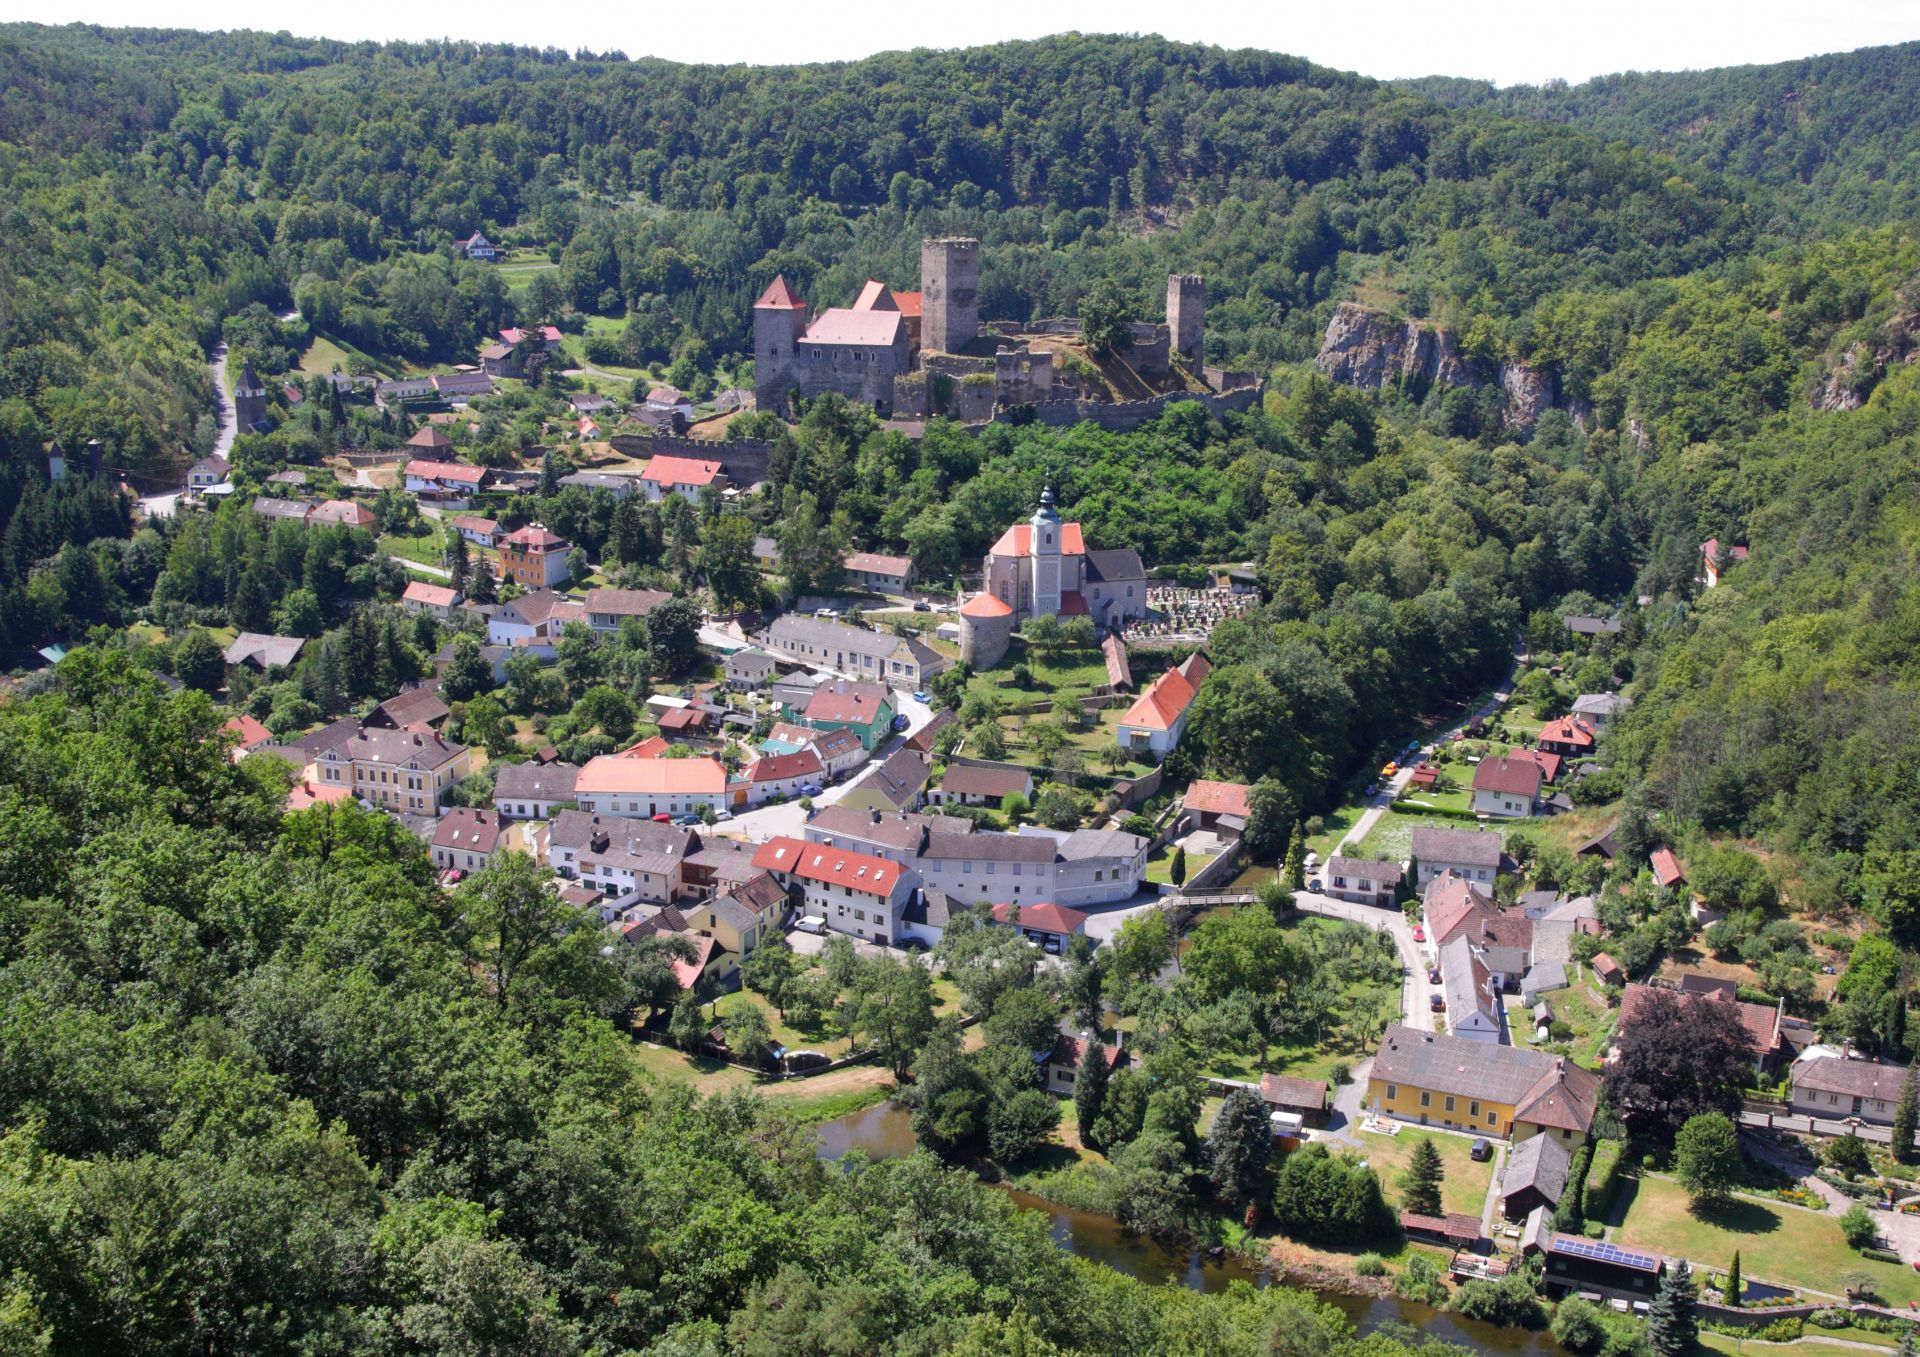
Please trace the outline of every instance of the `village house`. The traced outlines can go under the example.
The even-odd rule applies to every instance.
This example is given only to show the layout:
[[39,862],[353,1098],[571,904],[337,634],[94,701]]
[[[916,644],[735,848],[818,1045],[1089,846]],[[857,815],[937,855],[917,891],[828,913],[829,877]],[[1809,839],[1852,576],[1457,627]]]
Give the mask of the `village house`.
[[838,804],[813,808],[800,833],[808,841],[849,847],[908,866],[914,863],[921,852],[929,833],[942,832],[960,835],[974,832],[972,821],[942,815],[858,810]]
[[449,520],[453,528],[466,540],[474,545],[491,548],[496,547],[502,534],[497,521],[486,517],[470,515],[457,515]]
[[1476,767],[1472,785],[1471,807],[1475,813],[1504,818],[1526,818],[1536,813],[1544,779],[1543,770],[1535,760],[1526,757],[1488,756]]
[[1612,1297],[1624,1307],[1653,1297],[1666,1264],[1657,1253],[1622,1248],[1605,1240],[1592,1240],[1576,1235],[1542,1229],[1538,1248],[1544,1259],[1541,1285],[1549,1295],[1582,1294]]
[[927,795],[928,804],[984,806],[1000,810],[1008,796],[1017,795],[1029,801],[1033,794],[1033,778],[1026,769],[1012,765],[978,765],[956,764],[948,767],[938,786]]
[[1182,800],[1183,810],[1192,829],[1213,832],[1225,838],[1237,839],[1243,834],[1250,814],[1248,800],[1249,786],[1242,784],[1196,779],[1189,784]]
[[657,504],[673,493],[697,502],[701,491],[709,487],[724,489],[725,479],[720,461],[661,455],[650,459],[645,470],[639,476],[640,485],[648,500]]
[[786,613],[772,623],[761,642],[769,650],[792,661],[835,670],[856,678],[873,680],[912,690],[922,689],[931,678],[951,666],[949,660],[917,640],[797,613]]
[[1146,753],[1162,759],[1178,745],[1192,701],[1212,668],[1205,655],[1197,652],[1159,676],[1142,692],[1121,718],[1116,728],[1116,739],[1120,745],[1136,755]]
[[890,736],[894,711],[892,692],[885,684],[835,680],[817,687],[799,716],[809,728],[819,731],[847,729],[859,737],[864,748],[870,752]]
[[594,588],[587,591],[584,603],[587,624],[595,633],[607,634],[616,633],[627,620],[643,620],[657,607],[673,596],[662,591],[638,589]]
[[503,818],[519,820],[552,818],[559,810],[573,804],[579,766],[562,761],[543,763],[532,762],[497,765],[494,790],[494,807]]
[[902,593],[915,583],[915,568],[910,558],[870,552],[853,552],[846,557],[843,567],[843,575],[848,583],[858,587],[879,591]]
[[1586,757],[1595,749],[1594,732],[1574,716],[1567,716],[1545,724],[1536,742],[1538,750],[1568,758]]
[[911,811],[919,808],[931,771],[930,762],[923,756],[905,749],[901,749],[867,771],[840,796],[837,804],[852,810],[891,812]]
[[1630,700],[1618,694],[1610,693],[1582,694],[1575,699],[1570,710],[1571,717],[1597,732],[1603,731],[1623,712],[1632,705]]
[[1049,954],[1064,955],[1073,937],[1084,935],[1088,915],[1079,910],[1049,902],[1023,904],[1000,903],[991,906],[994,923],[1014,928]]
[[301,501],[261,495],[254,498],[250,506],[252,512],[272,523],[283,520],[297,522],[305,522],[310,507]]
[[434,375],[431,379],[434,395],[451,406],[463,407],[473,398],[491,395],[494,391],[492,380],[485,372],[455,372]]
[[811,732],[812,738],[805,747],[810,747],[820,759],[825,773],[829,779],[836,778],[866,762],[870,755],[856,732],[850,729]]
[[433,815],[453,784],[466,777],[472,768],[468,749],[431,733],[366,727],[341,744],[318,753],[313,760],[317,780],[324,785],[349,787],[356,798],[396,814]]
[[746,767],[734,805],[758,806],[770,801],[788,798],[801,794],[803,788],[821,784],[825,778],[824,767],[811,746],[791,753],[761,755]]
[[965,903],[1015,904],[1052,903],[1081,907],[1127,900],[1139,890],[1149,852],[1147,839],[1118,831],[1095,830],[1053,831],[1027,827],[1017,834],[927,829],[911,861],[923,884]]
[[480,232],[476,231],[468,237],[454,242],[455,248],[465,254],[468,259],[479,262],[494,262],[498,254],[496,247]]
[[1510,1221],[1523,1221],[1537,1208],[1556,1209],[1569,1179],[1572,1152],[1564,1140],[1550,1135],[1534,1135],[1522,1141],[1510,1152],[1499,1186],[1503,1216]]
[[296,660],[305,643],[303,638],[247,632],[240,632],[223,653],[224,662],[230,666],[243,665],[264,672],[290,667]]
[[1535,1134],[1551,1134],[1575,1148],[1590,1134],[1601,1083],[1600,1077],[1559,1056],[1467,1037],[1420,1031],[1397,1023],[1388,1026],[1369,1073],[1365,1107],[1372,1114],[1512,1139],[1516,1144]]
[[1716,587],[1723,576],[1723,567],[1748,560],[1748,548],[1743,545],[1731,545],[1724,548],[1718,538],[1711,538],[1700,545],[1699,550],[1703,560],[1703,573],[1700,578],[1708,589]]
[[597,889],[616,910],[640,903],[668,905],[688,892],[686,861],[699,844],[698,835],[689,828],[618,816],[597,814],[585,809],[561,809],[554,818],[548,846],[549,867],[562,877],[579,880]]
[[1575,635],[1589,638],[1616,635],[1622,631],[1622,624],[1619,620],[1580,615],[1570,615],[1563,618],[1563,624],[1566,630]]
[[1271,1112],[1299,1118],[1303,1124],[1315,1124],[1324,1118],[1328,1104],[1325,1080],[1263,1073],[1255,1090]]
[[479,354],[481,370],[491,378],[522,379],[526,376],[524,362],[519,351],[507,344],[495,342],[482,347]]
[[461,602],[461,594],[449,586],[435,585],[415,580],[409,582],[401,597],[401,606],[408,611],[418,613],[423,612],[443,621],[448,619]]
[[694,815],[706,808],[716,812],[727,807],[727,777],[724,767],[714,758],[699,756],[683,758],[627,758],[616,755],[601,755],[584,764],[575,782],[575,800],[581,810],[605,815],[643,818]]
[[[538,327],[537,335],[541,348],[548,353],[556,353],[561,350],[563,342],[562,332],[550,323]],[[518,327],[499,330],[500,341],[507,345],[516,347],[535,333]]]
[[1395,903],[1403,876],[1401,866],[1393,863],[1334,855],[1324,866],[1322,894],[1351,903],[1390,907]]
[[488,468],[441,460],[417,459],[407,463],[404,470],[404,488],[409,493],[424,499],[464,500],[487,489],[493,477]]
[[408,689],[380,703],[366,718],[365,727],[399,730],[420,729],[438,729],[451,716],[451,709],[440,693],[437,681],[429,681]]
[[247,754],[271,744],[273,740],[272,732],[262,723],[250,715],[243,713],[224,722],[222,730],[236,735],[236,745],[232,752],[233,761],[237,762]]
[[226,457],[215,454],[199,460],[189,468],[187,476],[188,494],[198,496],[214,486],[227,483],[230,473],[230,464]]
[[315,525],[334,525],[369,531],[378,531],[378,517],[368,508],[350,500],[338,499],[328,499],[311,507],[306,516],[306,522]]
[[1500,835],[1494,832],[1419,826],[1412,832],[1411,849],[1416,878],[1415,883],[1422,890],[1435,878],[1450,871],[1468,881],[1490,888],[1502,867],[1503,854]]
[[538,524],[529,524],[503,537],[500,548],[500,563],[503,576],[516,582],[527,590],[550,589],[568,581],[570,542]]
[[790,908],[788,891],[771,872],[760,872],[750,879],[697,904],[682,909],[688,928],[711,936],[724,951],[739,959],[748,956],[763,942],[776,936]]
[[1656,884],[1664,889],[1673,890],[1686,884],[1686,877],[1672,850],[1663,846],[1652,851],[1649,858],[1649,867]]
[[1903,1065],[1851,1058],[1844,1049],[1822,1044],[1809,1045],[1790,1067],[1790,1111],[1829,1122],[1854,1119],[1874,1125],[1892,1126],[1907,1069]]
[[1089,1059],[1099,1059],[1107,1065],[1109,1072],[1125,1066],[1131,1060],[1128,1052],[1118,1045],[1110,1046],[1091,1038],[1062,1033],[1056,1039],[1043,1064],[1044,1085],[1048,1091],[1060,1097],[1070,1097],[1074,1092],[1078,1074]]
[[533,642],[547,642],[550,653],[552,642],[559,639],[567,622],[586,621],[585,607],[551,590],[535,589],[498,606],[488,621],[489,641],[495,645],[521,647]]
[[722,662],[723,675],[727,687],[735,691],[748,692],[764,690],[771,684],[777,669],[777,659],[770,653],[757,647],[727,653]]
[[470,872],[478,871],[492,862],[501,844],[501,822],[497,813],[458,806],[448,811],[436,827],[430,843],[430,854],[434,863],[443,869]]
[[[636,491],[638,483],[635,477],[621,474],[586,471],[577,471],[558,478],[561,487],[575,487],[590,491],[604,491],[619,502]],[[591,426],[591,421],[582,420],[583,431]]]
[[1467,938],[1457,937],[1436,949],[1448,1032],[1458,1038],[1499,1044],[1506,1036],[1503,1006],[1500,999],[1498,984]]
[[893,945],[899,939],[901,916],[912,895],[908,871],[893,861],[847,849],[781,835],[760,846],[753,859],[756,868],[773,873],[801,897],[803,914],[822,920],[829,929],[882,945]]

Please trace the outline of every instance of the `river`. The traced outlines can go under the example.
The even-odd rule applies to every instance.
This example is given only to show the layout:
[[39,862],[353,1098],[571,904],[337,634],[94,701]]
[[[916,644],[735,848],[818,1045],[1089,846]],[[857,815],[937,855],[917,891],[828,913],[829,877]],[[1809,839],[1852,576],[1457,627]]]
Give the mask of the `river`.
[[[1014,1188],[1003,1189],[1020,1206],[1047,1214],[1054,1242],[1068,1251],[1150,1284],[1174,1280],[1203,1294],[1222,1290],[1237,1279],[1264,1286],[1270,1280],[1262,1269],[1233,1254],[1214,1260],[1197,1248],[1174,1249],[1124,1229],[1111,1217],[1067,1208]],[[1373,1298],[1332,1291],[1315,1291],[1318,1298],[1339,1308],[1362,1334],[1389,1323],[1408,1324],[1429,1337],[1504,1357],[1567,1357],[1548,1334],[1472,1321],[1418,1303],[1392,1298]],[[917,1147],[905,1110],[891,1103],[883,1103],[818,1126],[822,1158],[836,1159],[857,1148],[874,1158],[902,1157]]]

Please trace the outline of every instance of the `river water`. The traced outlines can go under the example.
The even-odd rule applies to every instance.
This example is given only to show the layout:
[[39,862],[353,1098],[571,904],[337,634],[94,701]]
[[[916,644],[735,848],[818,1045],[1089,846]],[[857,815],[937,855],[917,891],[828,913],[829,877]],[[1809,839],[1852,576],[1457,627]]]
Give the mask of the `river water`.
[[[1222,1290],[1237,1279],[1264,1286],[1269,1279],[1261,1270],[1233,1254],[1214,1259],[1198,1248],[1172,1248],[1125,1230],[1111,1217],[1067,1208],[1016,1189],[1003,1189],[1018,1205],[1047,1214],[1054,1242],[1066,1250],[1152,1285],[1172,1279],[1203,1294]],[[1567,1357],[1547,1333],[1485,1324],[1399,1298],[1373,1298],[1320,1290],[1317,1297],[1341,1310],[1361,1334],[1393,1322],[1414,1326],[1425,1336],[1503,1357]],[[891,1103],[883,1103],[818,1126],[822,1157],[834,1160],[857,1148],[876,1159],[909,1155],[916,1147],[907,1112]]]

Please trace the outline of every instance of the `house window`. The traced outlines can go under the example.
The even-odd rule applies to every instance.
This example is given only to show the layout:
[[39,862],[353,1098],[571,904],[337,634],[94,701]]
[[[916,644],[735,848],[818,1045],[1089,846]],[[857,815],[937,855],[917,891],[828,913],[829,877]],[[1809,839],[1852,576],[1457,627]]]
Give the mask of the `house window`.
[[1477,1118],[1481,1115],[1481,1109],[1480,1104],[1476,1099],[1470,1103],[1470,1116]]
[[1488,1126],[1492,1127],[1497,1125],[1497,1114],[1493,1111],[1488,1111],[1486,1115],[1486,1122]]
[[1389,1083],[1386,1087],[1386,1098],[1390,1101],[1396,1100],[1398,1095],[1397,1086]]
[[1419,1104],[1423,1109],[1431,1107],[1431,1099],[1430,1092],[1426,1091],[1420,1093]]
[[1444,1107],[1445,1112],[1451,1113],[1455,1111],[1455,1098],[1451,1095],[1445,1096]]

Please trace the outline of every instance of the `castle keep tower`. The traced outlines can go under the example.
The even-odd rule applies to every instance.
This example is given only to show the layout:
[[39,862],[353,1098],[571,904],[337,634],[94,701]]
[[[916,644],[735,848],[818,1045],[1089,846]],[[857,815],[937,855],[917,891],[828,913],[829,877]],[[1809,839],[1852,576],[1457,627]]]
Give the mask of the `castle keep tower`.
[[266,392],[250,359],[244,364],[241,380],[235,385],[233,393],[238,430],[249,433],[267,422]]
[[782,275],[777,277],[753,307],[756,407],[761,410],[784,411],[788,397],[797,382],[795,359],[796,343],[806,330],[807,320],[806,304],[795,294]]
[[979,333],[978,302],[981,257],[977,238],[949,237],[922,240],[922,348],[927,351],[953,353],[963,350]]
[[1172,274],[1168,280],[1166,312],[1171,343],[1174,351],[1182,356],[1193,370],[1198,371],[1204,360],[1203,354],[1205,291],[1203,277],[1193,274]]

